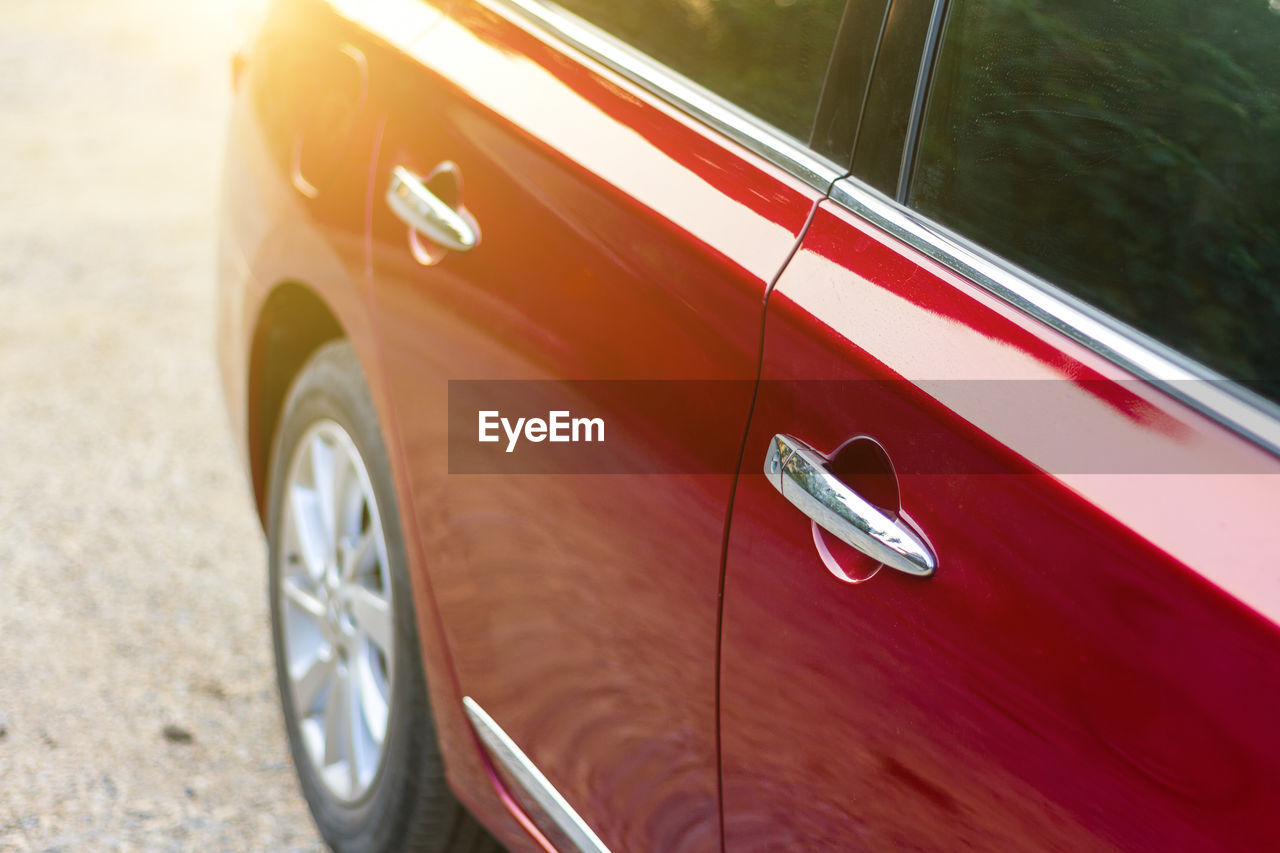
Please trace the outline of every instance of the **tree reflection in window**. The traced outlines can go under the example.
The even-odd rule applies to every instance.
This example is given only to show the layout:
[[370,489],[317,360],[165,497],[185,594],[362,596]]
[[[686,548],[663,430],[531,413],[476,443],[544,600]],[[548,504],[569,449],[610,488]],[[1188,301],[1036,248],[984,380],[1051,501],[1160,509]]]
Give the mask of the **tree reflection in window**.
[[1280,401],[1280,45],[1280,19],[1271,0],[1117,2],[1113,0],[953,0],[928,103],[910,198],[912,206],[1226,375]]
[[559,5],[800,140],[806,141],[814,118],[826,67],[846,0],[559,0]]

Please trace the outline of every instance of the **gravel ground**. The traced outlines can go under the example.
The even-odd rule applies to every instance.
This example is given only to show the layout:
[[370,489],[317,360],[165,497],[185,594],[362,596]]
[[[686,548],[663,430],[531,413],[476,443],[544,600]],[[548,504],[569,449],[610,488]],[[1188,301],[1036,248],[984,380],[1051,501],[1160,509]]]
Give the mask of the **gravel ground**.
[[213,221],[229,83],[228,53],[239,0],[4,0],[0,5],[0,836],[0,850],[315,849],[319,846],[289,765],[272,674],[265,602],[265,551],[219,397],[213,354]]

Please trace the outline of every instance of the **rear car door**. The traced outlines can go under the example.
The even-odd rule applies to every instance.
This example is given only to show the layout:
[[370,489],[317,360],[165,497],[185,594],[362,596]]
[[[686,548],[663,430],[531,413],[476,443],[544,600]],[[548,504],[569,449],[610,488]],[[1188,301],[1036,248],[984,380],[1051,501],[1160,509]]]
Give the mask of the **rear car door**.
[[1280,835],[1280,629],[1279,506],[1276,329],[1280,320],[1280,134],[1276,4],[1133,4],[956,0],[944,5],[894,0],[849,177],[836,185],[768,299],[759,402],[753,411],[728,539],[721,681],[725,849],[909,849],[1072,850],[1269,849]]
[[[805,147],[843,1],[704,13],[665,3],[566,3],[584,18],[534,0],[460,2],[420,41],[368,45],[371,105],[387,117],[370,185],[371,294],[384,376],[413,505],[402,513],[414,523],[424,566],[468,711],[504,785],[550,839],[566,849],[602,844],[613,850],[705,850],[719,847],[715,693],[719,585],[725,517],[756,375],[764,295],[839,170]],[[571,445],[478,443],[479,412],[545,418],[555,409],[604,421],[604,456]],[[782,39],[767,87],[743,84],[761,46]],[[641,52],[676,43],[662,58],[692,80]],[[445,750],[472,748],[453,738]]]

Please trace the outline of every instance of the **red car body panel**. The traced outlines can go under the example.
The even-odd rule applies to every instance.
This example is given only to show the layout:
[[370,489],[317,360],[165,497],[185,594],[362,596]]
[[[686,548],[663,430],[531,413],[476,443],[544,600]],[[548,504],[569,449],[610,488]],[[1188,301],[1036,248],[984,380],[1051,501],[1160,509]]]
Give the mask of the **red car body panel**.
[[[417,0],[365,4],[366,19],[356,20],[320,0],[277,3],[250,52],[233,112],[224,171],[219,261],[218,350],[225,397],[233,430],[249,468],[259,513],[266,521],[266,469],[284,388],[269,389],[270,359],[294,345],[299,319],[290,315],[300,304],[291,292],[304,291],[329,310],[338,327],[332,332],[349,338],[364,368],[389,449],[401,446],[375,346],[368,280],[368,216],[371,173],[383,118],[370,108],[368,92],[332,117],[344,124],[342,135],[299,133],[326,90],[310,85],[331,75],[335,65],[348,75],[353,53],[368,73],[368,52],[387,43],[370,37],[379,27],[406,47],[438,20],[442,11]],[[513,849],[541,849],[496,782],[462,709],[460,693],[440,627],[415,527],[404,525],[424,662],[430,683],[432,707],[452,787],[470,810]],[[394,451],[391,459],[402,518],[412,506],[402,456]],[[334,171],[299,175],[300,151],[313,163],[331,162]],[[312,347],[324,339],[305,340]]]
[[[672,434],[660,412],[644,410],[643,401],[585,396],[581,406],[649,437],[630,449],[658,464],[708,445],[737,449],[747,421],[766,289],[793,247],[820,194],[755,155],[701,128],[632,84],[543,42],[522,25],[479,4],[467,4],[401,56],[372,54],[375,106],[388,117],[374,178],[372,289],[383,373],[399,431],[417,529],[461,689],[492,715],[612,850],[713,850],[719,846],[714,663],[723,534],[733,468],[703,475],[449,475],[449,380],[730,380],[723,410],[688,435]],[[405,225],[380,202],[396,165],[425,176],[447,159],[461,174],[461,202],[481,227],[481,245],[466,254],[422,257]]]
[[[819,192],[623,78],[481,2],[289,0],[277,4],[241,75],[224,184],[218,344],[227,405],[264,513],[264,478],[281,393],[271,376],[282,352],[314,342],[289,324],[300,293],[322,306],[363,363],[390,449],[434,711],[452,788],[514,850],[554,845],[554,834],[481,747],[462,709],[463,695],[477,699],[613,851],[830,848],[1262,849],[1279,837],[1280,595],[1272,520],[1280,503],[1277,459],[835,205]],[[660,463],[746,442],[741,474],[545,475],[449,474],[449,380],[722,380],[728,396],[700,432],[665,434],[661,413],[621,399],[584,399],[652,437],[630,450]],[[789,433],[828,453],[858,434],[877,439],[897,468],[902,509],[938,552],[941,568],[928,580],[883,571],[862,585],[836,580],[818,553],[813,526],[758,473],[773,434]],[[411,236],[382,201],[395,165],[426,175],[447,160],[462,174],[460,199],[482,230],[481,246],[469,254],[443,254]],[[1024,380],[1054,389],[1043,410],[1014,412],[981,390],[983,380]],[[1089,463],[1083,445],[1109,461],[1140,457],[1131,474]],[[825,541],[842,566],[857,560]],[[750,383],[763,379],[754,411]]]
[[[1273,532],[1265,519],[1280,503],[1277,460],[1182,405],[1134,381],[1108,362],[827,201],[769,299],[762,381],[735,501],[727,561],[721,694],[726,849],[843,849],[1265,849],[1280,833],[1280,755],[1277,605]],[[897,468],[902,510],[927,537],[939,558],[937,575],[924,580],[884,569],[861,585],[839,580],[823,565],[808,518],[791,508],[759,471],[774,433],[789,433],[828,453],[856,434],[877,438]],[[1213,470],[1256,473],[1184,473],[1203,459],[1218,460]]]

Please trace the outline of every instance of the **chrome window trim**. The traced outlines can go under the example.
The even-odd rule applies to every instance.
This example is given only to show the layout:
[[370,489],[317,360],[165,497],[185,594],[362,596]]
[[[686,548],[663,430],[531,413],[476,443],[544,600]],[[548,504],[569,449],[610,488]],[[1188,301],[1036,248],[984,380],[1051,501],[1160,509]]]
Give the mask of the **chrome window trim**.
[[900,162],[895,198],[905,203],[915,163],[925,109],[930,91],[933,72],[946,15],[951,5],[943,0],[935,0],[929,21],[913,94],[907,129]]
[[468,696],[463,698],[464,708],[473,727],[491,755],[521,788],[546,814],[581,853],[610,853],[606,846],[532,762],[475,700]]
[[835,181],[847,172],[786,134],[578,17],[543,0],[479,0],[483,5],[496,11],[507,10],[536,25],[541,31],[589,57],[788,172],[812,188],[825,193]]
[[829,197],[835,203],[1065,335],[1211,419],[1280,457],[1280,407],[1027,271],[1017,268],[878,192],[847,177],[834,184]]

